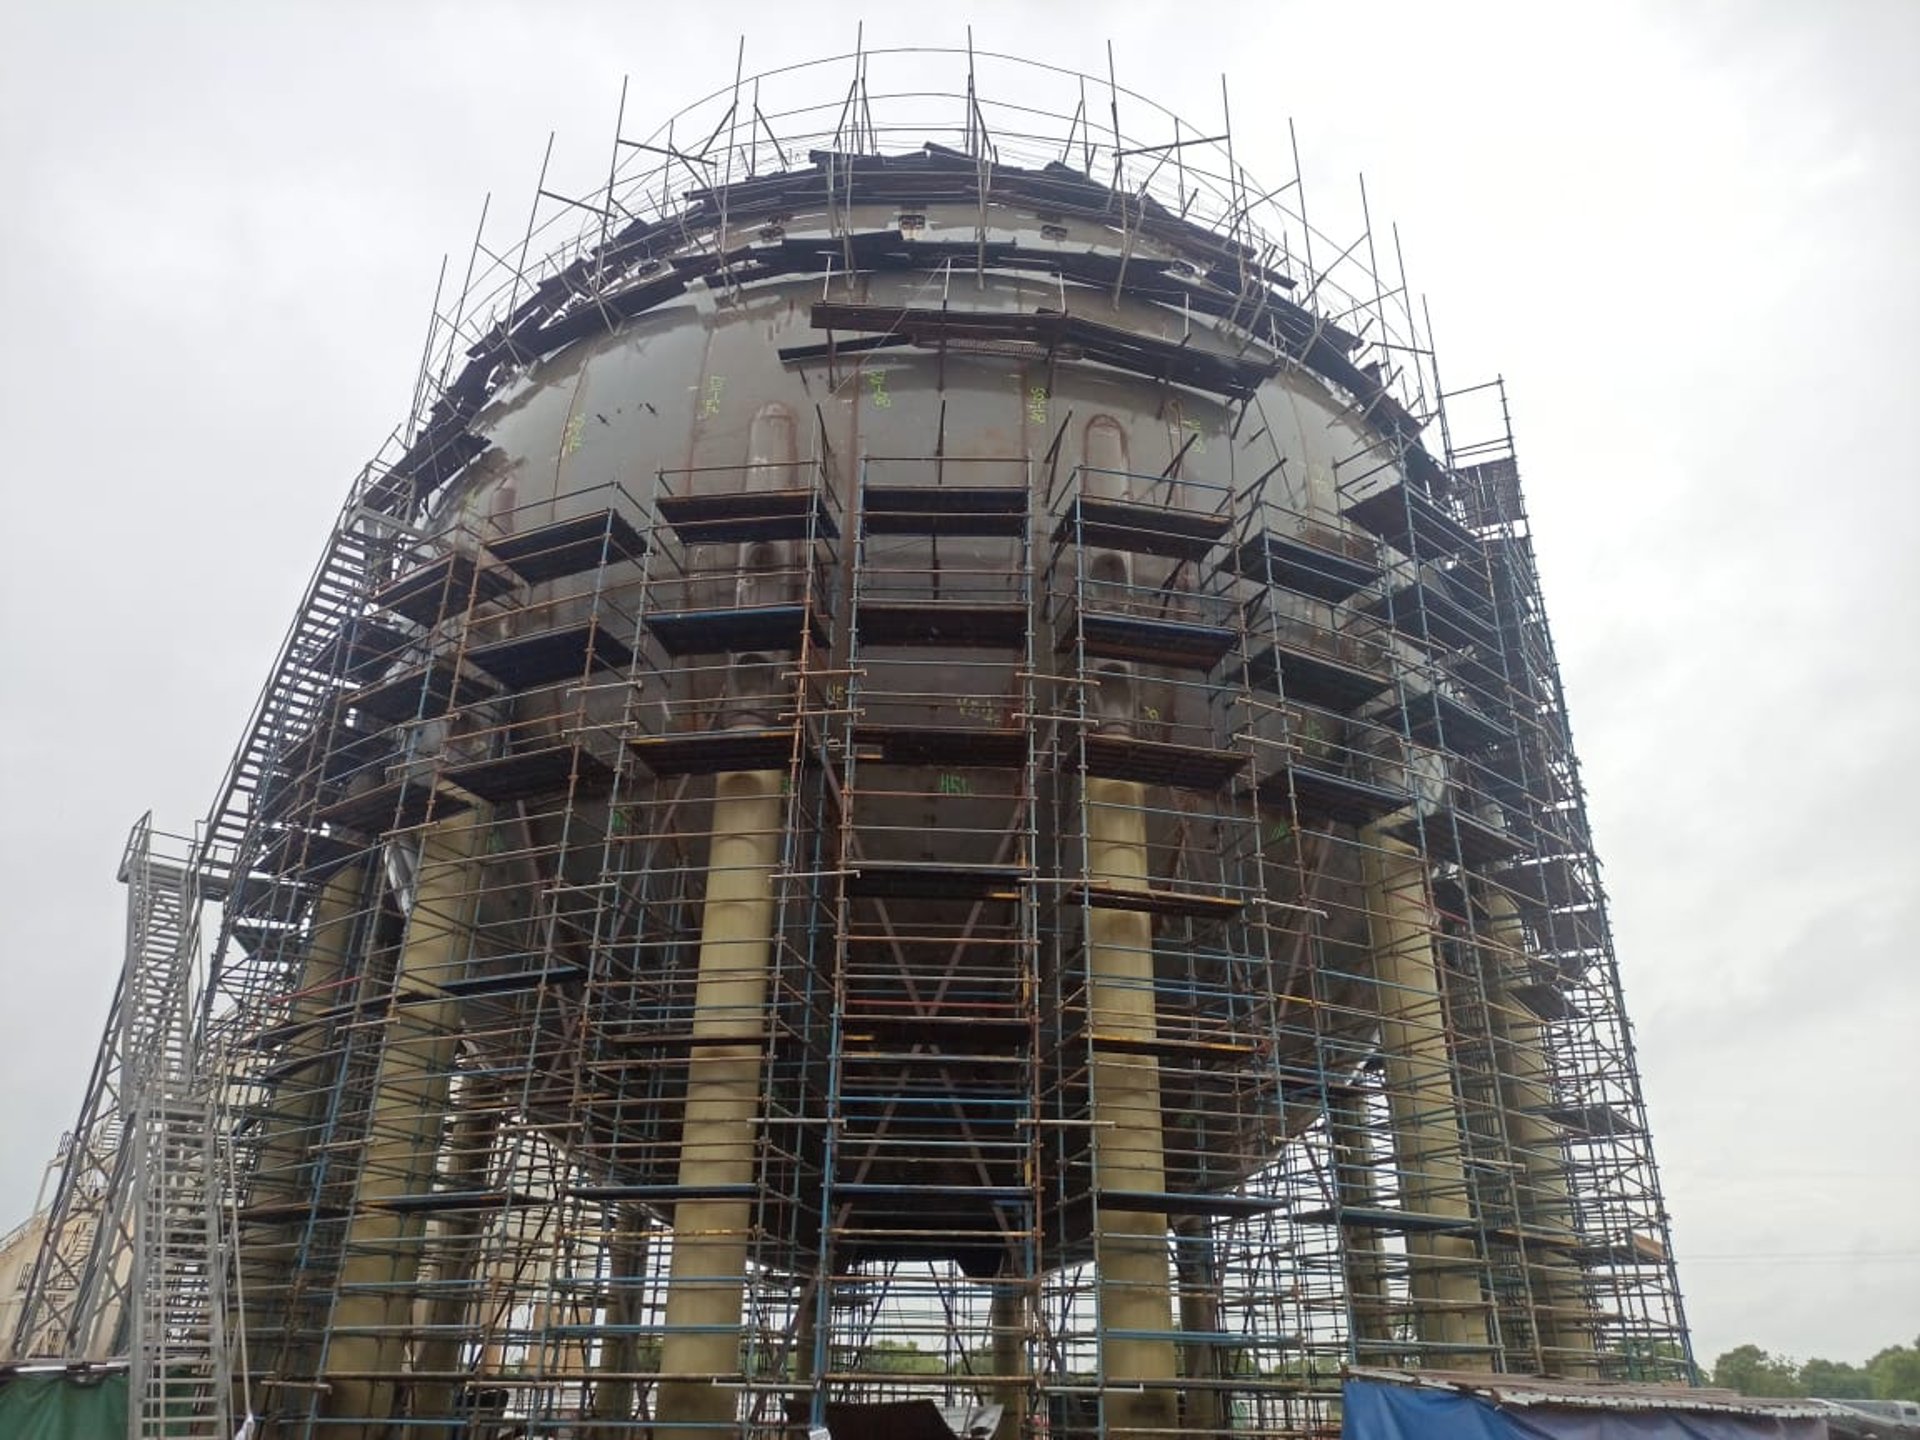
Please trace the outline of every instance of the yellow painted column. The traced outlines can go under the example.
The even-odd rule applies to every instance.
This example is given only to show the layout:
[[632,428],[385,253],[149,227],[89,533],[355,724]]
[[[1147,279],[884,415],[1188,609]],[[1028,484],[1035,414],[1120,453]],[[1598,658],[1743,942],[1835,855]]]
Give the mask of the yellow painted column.
[[[819,1289],[804,1290],[795,1319],[793,1374],[796,1385],[810,1390],[815,1377],[815,1358],[819,1335],[818,1316]],[[815,1285],[824,1290],[826,1282],[816,1279]]]
[[[1514,997],[1492,954],[1485,957],[1486,986],[1506,1135],[1518,1165],[1520,1220],[1529,1231],[1545,1233],[1548,1241],[1528,1243],[1528,1277],[1536,1337],[1545,1374],[1595,1377],[1592,1301],[1582,1274],[1565,1252],[1576,1240],[1565,1150],[1560,1132],[1543,1114],[1553,1102],[1540,1023]],[[1512,898],[1490,887],[1482,895],[1492,941],[1519,962],[1526,952],[1525,932]]]
[[[1176,1223],[1180,1330],[1186,1335],[1215,1335],[1221,1330],[1220,1275],[1211,1232],[1204,1218],[1196,1217],[1185,1224]],[[1216,1383],[1224,1378],[1221,1347],[1213,1340],[1186,1340],[1181,1343],[1182,1371],[1187,1378],[1201,1382],[1187,1389],[1182,1429],[1189,1434],[1208,1435],[1223,1432],[1228,1424],[1224,1393]]]
[[[1344,1228],[1340,1241],[1353,1336],[1360,1341],[1383,1342],[1391,1337],[1380,1231],[1373,1225],[1357,1225]],[[1335,1169],[1334,1182],[1342,1207],[1349,1209],[1372,1210],[1380,1205],[1374,1182],[1375,1157],[1365,1123],[1364,1101],[1356,1095],[1330,1097],[1328,1109],[1329,1130]]]
[[[424,1417],[452,1416],[458,1386],[470,1371],[462,1362],[466,1339],[463,1329],[474,1314],[477,1295],[474,1269],[482,1230],[491,1212],[466,1211],[449,1213],[425,1239],[433,1248],[436,1277],[441,1287],[425,1307],[426,1330],[411,1368],[418,1378],[412,1384],[411,1414]],[[483,1077],[466,1086],[446,1150],[446,1188],[460,1193],[486,1189],[493,1146],[501,1120],[501,1089],[495,1078]],[[459,1433],[456,1424],[416,1431],[423,1436],[451,1436]]]
[[385,1436],[402,1374],[425,1216],[387,1209],[388,1202],[429,1189],[438,1155],[459,1031],[459,1003],[437,992],[439,984],[456,975],[469,953],[479,878],[478,850],[484,827],[473,814],[465,814],[429,825],[422,831],[414,897],[394,981],[394,996],[375,1082],[368,1144],[347,1237],[324,1375],[330,1390],[322,1411],[336,1420],[365,1420],[365,1425],[328,1426],[329,1436]]
[[[1471,1220],[1452,1077],[1452,1059],[1434,941],[1438,922],[1431,903],[1424,858],[1400,841],[1370,828],[1364,866],[1388,1104],[1403,1206],[1408,1212],[1464,1222]],[[1416,1332],[1421,1342],[1449,1347],[1442,1363],[1451,1368],[1490,1369],[1490,1341],[1477,1247],[1468,1235],[1410,1229],[1406,1237]]]
[[992,1440],[1019,1440],[1027,1405],[1027,1362],[1026,1339],[1028,1322],[1027,1291],[1020,1281],[1001,1281],[993,1285],[989,1314],[992,1372],[997,1383],[991,1387],[992,1400],[1003,1407],[1002,1415]]
[[[243,1218],[238,1238],[246,1302],[251,1314],[268,1320],[263,1338],[277,1334],[273,1320],[292,1282],[310,1188],[305,1166],[317,1137],[314,1130],[325,1113],[326,1078],[318,1061],[327,1044],[321,1014],[344,997],[341,983],[349,969],[355,917],[361,905],[365,866],[355,862],[332,876],[318,898],[288,1020],[294,1030],[285,1050],[285,1080],[271,1102],[247,1200],[247,1209],[263,1211],[259,1219]],[[251,1357],[259,1369],[270,1370],[277,1364],[274,1354],[258,1349]]]
[[[782,771],[725,773],[717,778],[692,1030],[696,1038],[735,1039],[738,1043],[699,1044],[691,1051],[677,1184],[690,1191],[750,1186],[755,1181],[769,965],[776,914],[772,882],[780,845]],[[749,1198],[685,1198],[676,1203],[655,1440],[698,1440],[734,1425],[740,1392],[722,1381],[740,1371],[740,1326],[754,1204]]]
[[648,1247],[644,1212],[638,1206],[619,1206],[615,1212],[614,1231],[607,1246],[609,1287],[604,1306],[606,1323],[612,1330],[602,1342],[591,1411],[595,1420],[631,1419],[642,1350],[638,1329],[645,1315],[641,1287],[645,1275]]
[[349,964],[354,920],[360,907],[365,867],[355,862],[338,871],[328,882],[315,905],[309,940],[302,962],[295,999],[287,1019],[295,1030],[286,1047],[287,1099],[275,1096],[254,1179],[254,1204],[270,1204],[285,1200],[304,1201],[306,1184],[299,1172],[314,1140],[311,1130],[325,1110],[326,1089],[313,1063],[327,1048],[320,1014],[344,999],[342,982]]
[[[1172,1428],[1176,1420],[1177,1353],[1174,1341],[1166,1214],[1113,1209],[1102,1203],[1094,1238],[1108,1435],[1119,1437]],[[1166,1193],[1163,1121],[1157,1057],[1096,1051],[1092,1060],[1095,1189],[1101,1192]],[[1088,911],[1089,1009],[1095,1037],[1151,1042],[1157,1035],[1151,915],[1096,906]],[[1086,800],[1090,879],[1121,890],[1149,888],[1144,786],[1138,782],[1089,777]]]

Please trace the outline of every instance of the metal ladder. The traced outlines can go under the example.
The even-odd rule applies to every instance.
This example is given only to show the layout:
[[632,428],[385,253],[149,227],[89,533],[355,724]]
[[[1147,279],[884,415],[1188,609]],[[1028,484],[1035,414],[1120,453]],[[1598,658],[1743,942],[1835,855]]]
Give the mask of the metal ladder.
[[134,828],[120,875],[128,890],[127,950],[120,1015],[121,1093],[131,1249],[127,1264],[129,1440],[224,1440],[230,1435],[225,1357],[224,1269],[219,1234],[220,1201],[210,1097],[191,1047],[193,970],[197,956],[199,895],[196,856],[156,857],[149,820],[145,816]]

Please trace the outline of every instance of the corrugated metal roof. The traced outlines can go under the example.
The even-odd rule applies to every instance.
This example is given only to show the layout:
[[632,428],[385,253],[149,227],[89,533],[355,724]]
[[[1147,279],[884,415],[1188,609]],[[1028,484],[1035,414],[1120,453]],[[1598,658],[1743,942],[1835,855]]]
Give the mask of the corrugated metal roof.
[[1730,1390],[1712,1388],[1439,1370],[1407,1371],[1352,1367],[1346,1372],[1351,1378],[1452,1390],[1481,1397],[1503,1407],[1551,1406],[1609,1410],[1643,1410],[1713,1412],[1780,1417],[1820,1417],[1832,1412],[1818,1402],[1801,1399],[1777,1399],[1745,1396]]

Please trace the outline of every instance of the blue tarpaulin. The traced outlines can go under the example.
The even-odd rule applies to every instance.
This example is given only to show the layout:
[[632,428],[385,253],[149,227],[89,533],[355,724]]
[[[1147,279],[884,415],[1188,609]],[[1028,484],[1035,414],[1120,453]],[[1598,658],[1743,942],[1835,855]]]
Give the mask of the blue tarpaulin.
[[1342,1440],[1828,1440],[1825,1420],[1815,1417],[1753,1415],[1665,1409],[1607,1409],[1542,1405],[1504,1408],[1482,1397],[1442,1389],[1349,1379],[1343,1387]]

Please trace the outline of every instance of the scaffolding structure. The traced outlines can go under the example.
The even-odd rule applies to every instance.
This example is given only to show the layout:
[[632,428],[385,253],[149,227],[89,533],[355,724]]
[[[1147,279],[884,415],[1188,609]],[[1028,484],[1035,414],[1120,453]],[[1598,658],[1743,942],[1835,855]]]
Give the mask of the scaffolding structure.
[[[827,106],[808,67],[738,83],[643,141],[617,134],[607,186],[587,201],[538,200],[516,252],[480,246],[454,310],[436,309],[413,413],[398,443],[354,485],[211,816],[196,873],[224,908],[195,1044],[217,1063],[232,1168],[234,1330],[263,1436],[783,1435],[942,1411],[954,1429],[1015,1437],[1331,1435],[1345,1365],[1662,1379],[1690,1375],[1685,1319],[1501,388],[1443,392],[1405,283],[1378,274],[1371,228],[1341,247],[1307,225],[1299,177],[1267,192],[1238,170],[1229,133],[1122,134],[1120,86],[1058,118],[989,94],[972,54],[963,96],[874,86],[863,54]],[[555,356],[639,326],[666,350],[674,323],[774,325],[762,296],[804,312],[820,343],[761,345],[785,389],[769,402],[702,358],[683,397],[637,371],[626,394],[565,399],[545,495],[497,456]],[[1350,440],[1323,466],[1284,439],[1304,395]],[[656,422],[680,426],[644,467],[596,437]],[[975,424],[991,366],[1013,379],[1014,423]],[[587,231],[534,262],[546,229],[586,212]]]
[[80,1366],[123,1360],[128,1373],[129,1440],[174,1436],[194,1440],[225,1440],[228,1414],[227,1319],[221,1203],[225,1149],[213,1112],[213,1077],[194,1054],[192,1012],[200,953],[201,874],[195,842],[154,832],[148,814],[131,830],[117,877],[127,888],[125,947],[108,1021],[75,1129],[66,1137],[57,1180],[7,1348],[11,1358],[60,1357]]

